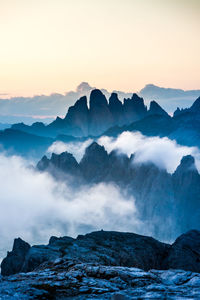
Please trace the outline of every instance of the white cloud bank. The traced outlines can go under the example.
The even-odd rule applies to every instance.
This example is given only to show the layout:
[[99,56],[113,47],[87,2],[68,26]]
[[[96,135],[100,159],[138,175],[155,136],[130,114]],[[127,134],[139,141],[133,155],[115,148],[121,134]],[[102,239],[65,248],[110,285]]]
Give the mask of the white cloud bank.
[[[195,159],[196,165],[200,173],[200,150],[196,147],[190,147],[179,145],[175,140],[171,140],[166,137],[161,138],[159,137],[148,137],[143,135],[139,132],[132,132],[126,131],[121,134],[116,138],[105,136],[101,137],[96,141],[101,145],[103,145],[109,154],[112,150],[116,150],[120,153],[125,153],[130,157],[131,154],[135,154],[133,163],[146,163],[151,162],[160,168],[165,169],[170,173],[174,172],[179,164],[183,156],[188,155],[193,155]],[[84,142],[75,142],[65,143],[57,141],[52,144],[48,150],[48,154],[53,152],[59,154],[65,151],[72,153],[77,160],[79,162],[83,156],[86,148],[92,143],[93,139],[89,139]]]
[[[1,241],[0,248],[0,257],[5,256],[6,251],[10,249],[14,238],[19,236],[30,243],[46,243],[51,235],[61,236],[66,235],[74,236],[94,230],[113,230],[137,232],[141,234],[149,234],[143,223],[138,218],[134,200],[133,198],[122,193],[117,186],[109,184],[99,184],[92,186],[81,187],[75,190],[70,185],[55,181],[51,176],[45,173],[38,173],[32,168],[28,167],[30,163],[16,156],[8,157],[4,154],[0,154],[0,237]],[[116,138],[106,137],[101,137],[98,141],[99,144],[104,145],[107,151],[110,152],[115,149],[122,153],[126,153],[129,157],[132,153],[135,153],[134,163],[152,162],[162,168],[166,168],[168,172],[173,172],[179,164],[183,155],[192,154],[195,158],[198,169],[200,170],[200,159],[199,150],[194,147],[184,147],[167,138],[151,137],[146,137],[139,133],[124,132]],[[68,143],[56,142],[49,148],[49,152],[54,152],[59,153],[66,151],[73,153],[79,162],[86,148],[93,140],[88,140],[82,143]]]
[[56,183],[50,176],[45,173],[37,173],[34,169],[29,167],[27,162],[16,156],[10,157],[0,154],[0,189],[1,193],[0,200],[0,257],[5,256],[6,251],[10,249],[12,245],[13,239],[19,236],[30,243],[46,243],[51,235],[61,236],[66,235],[74,236],[94,230],[109,230],[130,231],[141,232],[141,223],[137,218],[137,214],[133,198],[122,194],[116,186],[109,184],[100,184],[81,188],[75,190],[66,184]]
[[121,133],[117,138],[114,138],[105,136],[101,137],[98,141],[99,144],[104,145],[105,149],[109,152],[115,149],[119,152],[127,154],[129,156],[134,153],[135,155],[134,159],[134,163],[145,163],[150,162],[154,163],[158,167],[166,169],[170,173],[174,172],[183,156],[190,154],[195,157],[197,167],[200,171],[200,153],[198,148],[194,147],[190,147],[178,145],[175,140],[171,140],[166,137],[161,138],[159,137],[147,137],[138,132],[127,132],[129,131]]
[[91,139],[89,139],[83,142],[73,142],[65,143],[61,141],[56,141],[48,148],[47,153],[54,153],[59,154],[66,151],[73,154],[77,161],[80,162],[80,161],[84,154],[86,148],[91,144],[93,140]]

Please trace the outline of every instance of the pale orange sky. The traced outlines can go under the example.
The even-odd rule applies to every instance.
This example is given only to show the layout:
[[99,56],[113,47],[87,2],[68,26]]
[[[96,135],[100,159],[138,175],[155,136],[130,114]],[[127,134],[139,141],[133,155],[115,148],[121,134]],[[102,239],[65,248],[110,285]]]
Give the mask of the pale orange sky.
[[20,95],[49,94],[53,92],[64,92],[75,89],[80,82],[87,81],[93,86],[110,90],[116,89],[127,91],[136,91],[142,88],[146,83],[153,83],[161,86],[188,89],[200,89],[200,0],[194,0],[0,0],[0,93],[7,93],[11,95]]

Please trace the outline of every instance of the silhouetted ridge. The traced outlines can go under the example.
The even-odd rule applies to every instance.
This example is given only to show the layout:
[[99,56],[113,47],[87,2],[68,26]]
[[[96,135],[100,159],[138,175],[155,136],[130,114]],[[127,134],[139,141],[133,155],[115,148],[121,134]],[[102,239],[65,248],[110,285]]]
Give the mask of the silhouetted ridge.
[[133,94],[131,100],[130,98],[126,99],[124,99],[124,110],[125,120],[126,120],[125,124],[129,124],[140,119],[141,119],[146,116],[147,112],[147,108],[144,104],[144,102],[143,98],[140,98],[137,94]]
[[112,93],[109,99],[109,109],[112,115],[113,121],[114,124],[123,125],[125,122],[124,110],[122,102],[118,99],[118,97],[117,93]]
[[[95,89],[90,92],[89,107],[88,105],[86,96],[81,97],[73,106],[69,107],[68,111],[64,119],[57,117],[55,121],[46,126],[44,125],[34,123],[31,127],[24,124],[14,124],[12,127],[30,133],[54,137],[58,135],[69,135],[79,137],[85,137],[90,135],[94,136],[98,136],[102,134],[110,128],[114,126],[119,126],[128,125],[144,118],[149,115],[147,108],[144,104],[144,100],[136,94],[134,93],[131,98],[125,99],[123,103],[118,99],[117,93],[112,93],[108,101],[100,89]],[[157,106],[156,113],[157,114],[165,115],[163,110]]]
[[200,114],[200,97],[198,97],[191,107],[190,110],[196,112],[198,111]]
[[93,109],[97,107],[98,106],[107,106],[108,103],[107,102],[106,98],[102,92],[98,89],[95,89],[91,91],[90,98],[90,109]]
[[181,160],[180,164],[177,168],[175,172],[176,173],[181,173],[185,172],[183,173],[190,171],[194,171],[198,172],[195,165],[195,161],[194,157],[190,155],[188,155],[184,156]]
[[106,98],[100,90],[96,89],[91,92],[90,97],[90,111],[89,130],[91,134],[93,134],[98,135],[105,131],[108,128],[112,126],[113,122],[112,114],[111,113],[109,109],[107,100]]
[[82,174],[84,174],[84,179],[88,181],[89,182],[94,182],[98,181],[102,179],[102,177],[106,176],[106,172],[108,165],[108,156],[107,152],[103,146],[101,146],[95,142],[93,142],[86,150],[84,155],[79,165],[81,170]]
[[168,115],[165,110],[163,110],[161,106],[155,101],[151,101],[150,103],[150,107],[148,113],[148,114],[152,115],[156,114],[154,115],[161,115],[168,116]]
[[[171,269],[178,269],[180,274],[180,269],[195,272],[200,272],[199,248],[200,246],[200,231],[196,230],[191,230],[181,235],[170,245],[159,241],[151,237],[128,232],[106,231],[102,230],[83,235],[79,235],[76,239],[66,236],[58,238],[54,236],[51,237],[48,245],[37,245],[31,247],[29,244],[19,238],[14,240],[13,248],[2,261],[1,270],[1,275],[9,275],[21,272],[29,272],[34,270],[40,266],[45,266],[44,262],[50,262],[49,267],[54,263],[60,267],[63,263],[62,272],[66,267],[66,263],[69,262],[74,266],[74,262],[81,263],[90,263],[90,271],[92,267],[91,265],[93,262],[98,270],[97,265],[101,265],[127,267],[133,267],[140,268],[144,270],[158,269],[162,270]],[[109,271],[108,280],[112,274]],[[178,287],[181,282],[177,281]],[[48,279],[49,281],[54,271]],[[141,276],[138,278],[141,280]]]
[[200,228],[199,222],[200,212],[199,214],[200,192],[200,176],[196,168],[194,157],[188,155],[183,157],[179,165],[173,174],[168,173],[165,169],[160,168],[152,163],[144,163],[136,164],[133,162],[134,154],[130,158],[125,154],[120,154],[114,149],[109,155],[104,147],[94,142],[86,148],[82,159],[79,164],[76,161],[69,153],[63,153],[59,155],[53,155],[49,161],[45,156],[37,166],[46,166],[46,170],[54,174],[49,166],[54,165],[59,173],[59,169],[66,174],[78,176],[82,179],[81,184],[106,183],[111,182],[116,184],[122,188],[122,190],[127,190],[130,195],[134,197],[137,209],[141,219],[148,223],[158,236],[164,238],[165,233],[161,227],[158,231],[157,228],[164,218],[169,224],[167,237],[177,235],[184,231],[194,228]]
[[26,256],[31,246],[20,238],[15,238],[14,241],[12,251],[7,253],[7,255],[6,260],[3,260],[1,264],[1,274],[5,276],[12,274],[19,273],[24,262]]
[[52,153],[52,155],[50,159],[49,159],[45,156],[38,162],[37,167],[40,171],[42,171],[46,170],[50,172],[53,175],[57,177],[58,173],[58,169],[59,170],[69,175],[78,176],[79,174],[79,165],[73,155],[67,152],[62,152],[64,153],[58,154]]
[[[134,93],[131,98],[125,99],[123,104],[118,98],[117,93],[112,93],[110,97],[108,102],[105,96],[100,89],[95,89],[91,91],[89,103],[89,107],[88,109],[86,97],[81,97],[74,105],[70,107],[66,116],[64,120],[60,119],[56,120],[49,125],[49,127],[63,130],[63,133],[78,136],[99,135],[106,131],[109,128],[116,125],[122,126],[123,125],[132,123],[141,119],[148,115],[147,107],[144,104],[144,100],[136,94]],[[159,115],[164,115],[168,116],[162,108],[157,104],[153,104],[151,108],[151,113],[155,113]]]

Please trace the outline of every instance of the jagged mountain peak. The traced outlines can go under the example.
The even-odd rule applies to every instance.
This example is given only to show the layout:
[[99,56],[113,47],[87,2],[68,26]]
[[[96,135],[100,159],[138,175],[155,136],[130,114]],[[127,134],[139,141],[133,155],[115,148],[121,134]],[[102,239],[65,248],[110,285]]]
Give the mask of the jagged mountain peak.
[[198,97],[190,108],[190,110],[196,112],[200,112],[200,97]]
[[193,171],[198,172],[196,167],[195,164],[195,160],[193,156],[191,155],[185,155],[187,156],[183,156],[183,159],[182,157],[181,161],[174,174],[185,173],[189,171]]
[[83,112],[87,113],[88,112],[87,97],[85,96],[83,96],[77,100],[73,106],[70,106],[66,115],[65,119],[72,118],[74,118],[76,114],[78,114],[82,112],[85,113]]
[[102,91],[98,89],[95,89],[91,91],[90,98],[90,107],[91,109],[96,106],[108,105],[108,104],[107,100],[105,96],[102,92]]
[[195,161],[194,157],[191,155],[185,155],[187,156],[183,156],[183,158],[181,160],[181,164],[185,166],[185,167],[189,166],[194,165]]
[[49,160],[45,154],[39,162],[38,161],[37,168],[38,170],[43,171],[47,169],[49,165]]
[[150,107],[148,113],[154,115],[152,114],[157,114],[167,116],[169,116],[165,110],[155,101],[154,100],[150,102]]
[[79,106],[87,106],[87,97],[85,96],[81,96],[83,97],[79,97],[81,98],[79,99],[75,102],[74,106],[78,107]]
[[177,108],[174,112],[173,115],[174,117],[178,116],[181,112],[181,110],[178,106]]
[[60,154],[52,153],[51,159],[50,159],[53,164],[62,164],[60,165],[68,163],[69,164],[74,163],[72,164],[77,164],[77,162],[73,155],[70,153],[66,151]]
[[15,238],[14,240],[13,247],[12,251],[18,251],[23,253],[27,251],[30,247],[30,245],[26,242],[24,241],[20,238]]
[[122,104],[120,100],[119,101],[118,94],[114,92],[113,92],[110,97],[109,100],[109,105],[116,105],[120,103],[121,103],[122,106]]
[[145,103],[144,102],[143,98],[140,97],[135,93],[134,92],[131,98],[132,100],[141,102]]
[[104,147],[104,146],[99,145],[98,143],[94,141],[95,142],[93,142],[86,148],[85,153],[86,155],[96,153],[96,154],[99,153],[105,153],[105,152],[107,153]]

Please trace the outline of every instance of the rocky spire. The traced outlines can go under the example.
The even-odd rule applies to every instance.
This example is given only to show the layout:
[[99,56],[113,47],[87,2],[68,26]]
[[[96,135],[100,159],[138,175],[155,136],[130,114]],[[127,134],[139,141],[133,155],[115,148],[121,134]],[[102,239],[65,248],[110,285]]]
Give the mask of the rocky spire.
[[125,122],[123,106],[122,102],[118,99],[118,97],[117,93],[112,93],[109,99],[109,109],[112,115],[114,123],[114,125],[119,125],[119,126],[124,124]]
[[156,115],[169,116],[165,110],[163,109],[162,108],[156,101],[151,101],[150,103],[150,107],[148,113],[150,115]]
[[113,120],[112,115],[109,109],[107,100],[103,93],[100,90],[96,89],[91,92],[90,99],[90,118],[89,131],[91,135],[98,135],[104,132],[105,131],[113,125]]
[[197,112],[195,113],[199,112],[200,114],[200,98],[199,96],[190,108],[190,111]]
[[125,123],[128,124],[129,124],[142,118],[146,116],[147,114],[147,109],[145,105],[144,106],[144,102],[143,98],[140,98],[137,94],[133,93],[132,98],[124,99],[124,105]]

